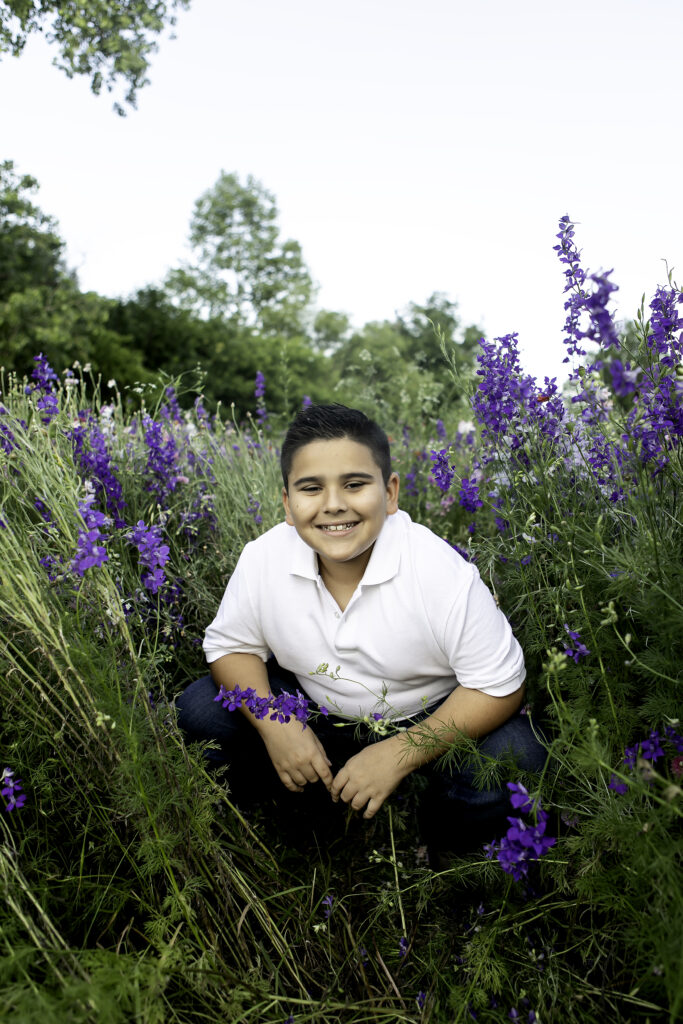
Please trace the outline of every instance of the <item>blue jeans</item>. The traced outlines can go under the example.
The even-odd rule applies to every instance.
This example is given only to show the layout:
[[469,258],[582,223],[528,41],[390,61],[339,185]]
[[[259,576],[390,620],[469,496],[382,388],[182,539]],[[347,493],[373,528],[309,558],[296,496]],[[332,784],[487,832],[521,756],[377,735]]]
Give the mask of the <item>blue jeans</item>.
[[[285,807],[310,802],[313,822],[317,817],[338,813],[345,805],[333,805],[322,785],[307,785],[302,794],[290,794],[280,781],[263,744],[244,714],[229,711],[216,701],[217,688],[209,674],[190,684],[176,699],[179,726],[188,742],[216,741],[219,749],[206,750],[206,759],[213,768],[229,765],[228,777],[233,798],[241,806],[249,805],[264,796],[274,796]],[[460,853],[469,852],[504,834],[508,827],[507,818],[512,812],[506,785],[479,790],[474,783],[475,768],[437,768],[432,762],[417,770],[427,778],[427,785],[420,795],[418,823],[423,840],[432,848]],[[547,755],[545,747],[536,739],[527,716],[517,713],[478,742],[482,755],[496,760],[511,754],[522,771],[537,772],[543,769]],[[372,734],[364,739],[354,737],[355,726],[331,715],[316,720],[314,729],[332,763],[331,770],[335,774],[350,757],[368,743],[383,738]],[[266,665],[272,694],[300,689],[297,678],[271,658]],[[439,704],[410,720],[414,724],[434,711]]]

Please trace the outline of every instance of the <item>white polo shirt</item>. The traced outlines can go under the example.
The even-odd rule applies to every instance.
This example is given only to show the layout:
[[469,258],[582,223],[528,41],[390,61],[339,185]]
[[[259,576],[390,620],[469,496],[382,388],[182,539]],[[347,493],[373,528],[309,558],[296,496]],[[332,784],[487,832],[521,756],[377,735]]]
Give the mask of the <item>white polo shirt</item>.
[[[476,569],[429,529],[414,522],[401,510],[387,518],[374,545],[365,573],[343,613],[318,574],[317,554],[299,536],[294,527],[283,522],[246,545],[226,589],[217,616],[206,631],[203,647],[209,664],[227,653],[250,653],[266,661],[271,651],[281,666],[294,672],[305,694],[334,713],[352,717],[380,711],[384,717],[408,718],[449,694],[458,684],[500,697],[518,690],[526,676],[522,652],[503,613],[498,608]],[[337,680],[312,673],[324,662],[340,674]]]

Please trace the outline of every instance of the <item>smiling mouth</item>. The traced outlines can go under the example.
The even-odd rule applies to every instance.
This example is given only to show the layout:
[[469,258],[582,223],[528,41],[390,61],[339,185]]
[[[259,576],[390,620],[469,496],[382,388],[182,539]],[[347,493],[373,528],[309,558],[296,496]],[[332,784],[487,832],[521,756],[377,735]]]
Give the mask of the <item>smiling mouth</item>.
[[323,532],[334,533],[343,533],[348,532],[356,526],[358,525],[358,522],[350,522],[350,523],[322,525],[318,526]]

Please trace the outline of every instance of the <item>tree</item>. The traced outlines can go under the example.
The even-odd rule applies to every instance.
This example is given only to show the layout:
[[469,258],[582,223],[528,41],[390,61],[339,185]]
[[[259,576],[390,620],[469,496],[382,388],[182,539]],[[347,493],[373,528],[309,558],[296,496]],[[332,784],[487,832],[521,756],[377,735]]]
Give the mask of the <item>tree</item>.
[[32,198],[39,185],[30,175],[18,175],[11,160],[0,164],[0,364],[22,376],[34,369],[33,357],[42,351],[57,371],[69,367],[76,359],[85,364],[89,362],[102,374],[105,381],[113,377],[122,385],[146,378],[140,358],[130,347],[129,339],[118,334],[107,325],[112,302],[92,292],[80,293],[76,275],[68,270],[64,261],[64,242],[59,236],[56,221],[37,207]]
[[416,366],[434,373],[437,377],[442,376],[447,365],[441,346],[442,340],[457,366],[464,368],[473,364],[477,344],[482,332],[475,326],[468,327],[460,340],[456,337],[461,321],[456,314],[457,304],[453,302],[443,293],[437,292],[431,295],[423,305],[411,302],[405,311],[397,316],[396,327],[408,344],[408,349]]
[[[0,0],[0,53],[20,54],[31,34],[45,31],[49,42],[57,46],[59,54],[53,63],[71,77],[84,74],[90,77],[92,91],[98,95],[104,85],[109,93],[121,82],[127,88],[124,101],[135,107],[137,90],[148,83],[149,58],[158,48],[154,37],[177,22],[173,12],[178,8],[188,9],[191,0],[68,0]],[[114,104],[119,114],[126,113],[119,103]]]
[[29,175],[18,175],[12,161],[5,161],[0,164],[0,301],[6,300],[10,295],[38,282],[55,287],[66,271],[63,259],[64,243],[57,233],[57,225],[55,220],[41,211],[32,201],[31,197],[38,189],[38,181]]
[[303,260],[300,244],[292,240],[280,241],[277,222],[278,214],[275,198],[251,174],[243,185],[236,174],[221,173],[216,184],[202,195],[196,203],[190,229],[190,243],[194,251],[194,261],[170,273],[166,282],[167,289],[180,306],[208,319],[218,316],[264,336],[295,336],[304,333],[304,314],[313,296],[313,283]]
[[433,417],[440,403],[443,386],[432,373],[417,366],[412,358],[407,340],[394,323],[384,321],[369,323],[355,333],[337,349],[332,358],[338,375],[336,387],[337,400],[361,409],[369,415],[386,423]]

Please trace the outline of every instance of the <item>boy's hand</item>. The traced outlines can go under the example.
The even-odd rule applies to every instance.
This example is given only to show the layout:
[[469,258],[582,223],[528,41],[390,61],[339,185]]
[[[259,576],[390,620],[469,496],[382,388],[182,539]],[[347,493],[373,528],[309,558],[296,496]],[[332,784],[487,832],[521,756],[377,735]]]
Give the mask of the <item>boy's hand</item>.
[[340,798],[346,803],[350,803],[353,809],[359,811],[368,804],[362,817],[369,819],[375,815],[387,798],[412,769],[402,762],[400,740],[397,736],[371,744],[349,759],[335,777],[330,790],[333,801],[337,802]]
[[267,749],[268,753],[281,781],[291,792],[302,792],[306,783],[321,780],[329,791],[333,777],[330,768],[331,763],[320,741],[309,726],[304,730],[298,721],[293,720],[288,723],[269,722],[259,731]]

